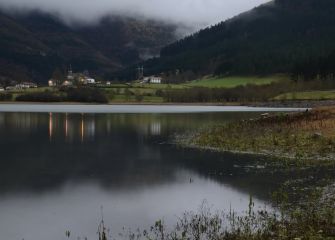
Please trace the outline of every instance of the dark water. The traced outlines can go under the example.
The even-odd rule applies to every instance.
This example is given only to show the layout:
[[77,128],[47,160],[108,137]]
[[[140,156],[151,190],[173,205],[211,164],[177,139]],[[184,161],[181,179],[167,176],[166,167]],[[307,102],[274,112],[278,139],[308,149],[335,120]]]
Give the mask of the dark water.
[[261,113],[234,113],[143,114],[79,114],[51,113],[0,113],[0,239],[9,240],[30,240],[65,239],[65,230],[71,230],[71,239],[83,238],[96,239],[97,225],[100,219],[100,209],[102,205],[106,223],[114,233],[122,232],[122,227],[149,227],[155,220],[162,219],[171,226],[184,211],[197,211],[205,199],[213,210],[229,210],[230,207],[240,212],[247,209],[250,194],[254,197],[257,206],[264,206],[269,200],[268,193],[275,187],[279,180],[276,176],[253,172],[237,166],[247,166],[255,161],[255,157],[216,153],[180,148],[168,142],[175,133],[182,133],[190,130],[195,131],[205,126],[257,116]]

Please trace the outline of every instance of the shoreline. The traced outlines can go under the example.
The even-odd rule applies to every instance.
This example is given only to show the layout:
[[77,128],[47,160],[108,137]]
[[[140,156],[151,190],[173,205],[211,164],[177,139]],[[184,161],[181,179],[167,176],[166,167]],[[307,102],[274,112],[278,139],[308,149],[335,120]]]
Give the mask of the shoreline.
[[227,103],[176,103],[164,102],[160,103],[152,102],[114,102],[103,104],[96,103],[74,102],[25,102],[7,101],[9,102],[2,101],[4,102],[0,102],[0,106],[3,105],[16,105],[20,104],[24,105],[92,105],[113,106],[121,106],[128,105],[137,106],[135,105],[142,106],[146,106],[150,105],[155,106],[179,106],[177,105],[184,106],[247,106],[239,103],[225,104]]
[[92,104],[68,103],[62,104],[54,103],[50,104],[44,103],[16,103],[4,104],[0,104],[0,112],[35,112],[48,113],[52,112],[57,113],[181,113],[209,113],[232,112],[257,112],[261,113],[268,112],[299,112],[306,111],[306,109],[298,108],[274,108],[260,107],[238,106],[229,106],[207,105],[179,105],[175,104],[163,105],[128,105]]
[[[265,151],[260,152],[254,151],[233,150],[223,149],[218,147],[202,146],[193,144],[189,144],[181,143],[177,141],[175,144],[185,148],[193,149],[203,151],[208,151],[220,153],[226,153],[251,156],[265,157],[268,161],[263,161],[261,166],[265,168],[265,166],[277,167],[277,169],[287,169],[289,166],[292,171],[292,168],[303,168],[303,169],[315,167],[315,164],[311,164],[302,166],[297,166],[292,163],[296,160],[296,156],[293,156],[288,153],[281,152]],[[318,156],[306,158],[302,159],[307,162],[317,161],[321,164],[317,165],[320,167],[334,166],[334,164],[329,162],[335,158],[335,154],[331,155],[325,156]],[[283,166],[280,161],[285,161],[288,166]],[[255,162],[259,167],[259,162]]]
[[335,167],[335,138],[335,130],[332,125],[335,125],[335,108],[327,108],[317,108],[307,112],[268,115],[256,119],[252,119],[234,123],[224,124],[195,132],[175,137],[175,143],[181,147],[220,152],[227,152],[235,154],[245,154],[259,156],[263,156],[275,159],[276,165],[284,167],[290,166],[305,167],[330,166]]
[[335,106],[335,100],[294,100],[290,101],[271,101],[265,102],[251,103],[250,106],[261,107],[288,107],[307,108],[315,108],[320,107]]
[[251,107],[274,108],[311,108],[331,106],[335,106],[335,100],[296,100],[294,101],[278,101],[256,102],[221,102],[223,103],[215,102],[111,102],[103,104],[98,103],[78,102],[46,102],[12,101],[4,101],[0,102],[0,106],[12,104],[13,105],[17,104],[34,105],[96,105],[117,106],[122,105],[145,106],[149,105],[158,106],[174,106],[178,105],[183,106],[222,106]]

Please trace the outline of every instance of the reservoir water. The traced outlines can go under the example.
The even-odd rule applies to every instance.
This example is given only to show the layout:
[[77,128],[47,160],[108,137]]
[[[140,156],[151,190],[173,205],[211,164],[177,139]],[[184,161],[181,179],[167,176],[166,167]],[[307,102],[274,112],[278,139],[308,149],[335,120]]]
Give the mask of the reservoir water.
[[185,211],[197,211],[204,201],[213,210],[227,210],[231,208],[238,212],[247,211],[250,194],[259,208],[269,204],[269,194],[280,182],[282,177],[271,173],[250,171],[249,166],[254,164],[258,157],[225,153],[217,153],[192,149],[184,149],[171,143],[175,135],[230,121],[253,118],[265,111],[275,111],[275,109],[211,108],[193,106],[180,108],[171,106],[142,106],[138,109],[134,106],[119,106],[113,110],[104,111],[103,107],[85,106],[37,105],[0,105],[0,239],[9,240],[23,240],[68,239],[65,235],[65,231],[71,231],[71,239],[97,239],[97,226],[101,217],[100,209],[103,205],[104,221],[115,237],[124,228],[141,229],[150,227],[156,220],[163,219],[168,226],[172,226]]

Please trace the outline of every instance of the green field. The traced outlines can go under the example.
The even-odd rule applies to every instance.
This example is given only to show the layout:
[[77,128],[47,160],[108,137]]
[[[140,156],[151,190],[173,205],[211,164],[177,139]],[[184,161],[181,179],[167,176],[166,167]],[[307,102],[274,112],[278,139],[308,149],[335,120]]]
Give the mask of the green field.
[[188,88],[190,87],[186,84],[146,84],[134,83],[130,85],[132,86],[130,87],[134,88],[149,89],[156,89],[156,90],[160,89],[164,90],[165,89],[179,89]]
[[[110,103],[137,103],[140,101],[137,101],[135,96],[116,95],[115,95],[110,101]],[[163,98],[162,97],[152,96],[143,96],[143,100],[139,102],[150,103],[161,103],[163,102]]]
[[28,93],[43,92],[47,90],[48,91],[55,91],[55,89],[51,87],[40,87],[38,88],[34,88],[20,89],[16,89],[8,91],[10,93],[14,93],[12,94],[18,93],[16,94]]
[[261,77],[226,77],[220,78],[216,77],[210,78],[205,78],[197,80],[192,81],[186,84],[185,85],[189,87],[198,87],[219,88],[231,88],[239,86],[244,86],[249,84],[262,85],[268,84],[286,79],[286,77],[281,75],[273,75],[275,76]]
[[274,100],[330,100],[335,99],[335,90],[331,90],[327,91],[314,91],[298,92],[288,93],[282,94],[274,98]]
[[[115,103],[127,102],[131,103],[133,102],[160,103],[164,101],[163,96],[166,91],[174,89],[176,90],[181,89],[191,89],[196,87],[213,88],[230,88],[252,84],[261,85],[279,81],[284,81],[287,77],[280,75],[272,75],[274,76],[262,77],[228,77],[220,78],[210,77],[179,84],[142,84],[138,82],[128,83],[117,83],[109,85],[97,85],[97,87],[103,91],[110,102],[117,102]],[[58,88],[40,87],[41,88],[36,88],[21,90],[12,90],[13,100],[18,96],[23,94],[43,92],[45,91],[52,92],[57,95],[63,93]]]

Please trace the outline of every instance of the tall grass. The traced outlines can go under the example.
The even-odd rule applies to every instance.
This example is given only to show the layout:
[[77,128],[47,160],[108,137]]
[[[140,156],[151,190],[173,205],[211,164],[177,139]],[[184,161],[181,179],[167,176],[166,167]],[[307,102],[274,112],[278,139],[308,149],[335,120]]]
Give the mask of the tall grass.
[[157,240],[220,240],[242,240],[293,239],[335,239],[335,199],[334,197],[323,200],[320,193],[316,193],[307,202],[298,206],[290,207],[286,204],[278,205],[278,211],[255,210],[252,198],[250,198],[249,209],[244,214],[240,215],[231,210],[228,212],[212,212],[207,205],[202,205],[200,212],[187,212],[183,214],[173,228],[169,229],[162,220],[158,220],[150,229],[142,231],[129,232],[119,235],[120,238],[134,240],[146,239]]
[[279,165],[285,162],[291,165],[304,167],[314,165],[335,165],[335,109],[320,109],[302,113],[286,114],[278,114],[271,116],[264,116],[257,119],[252,119],[216,126],[212,128],[204,130],[192,137],[186,144],[205,148],[215,149],[223,151],[232,151],[256,153],[264,154],[279,157]]

